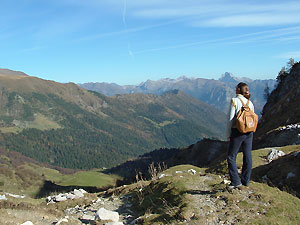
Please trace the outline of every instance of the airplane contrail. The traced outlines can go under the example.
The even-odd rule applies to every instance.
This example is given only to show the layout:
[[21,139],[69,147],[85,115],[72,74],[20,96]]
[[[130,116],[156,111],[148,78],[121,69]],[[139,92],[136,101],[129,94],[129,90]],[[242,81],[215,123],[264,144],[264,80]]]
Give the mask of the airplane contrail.
[[122,19],[125,30],[127,37],[127,43],[128,55],[133,59],[134,59],[134,55],[131,49],[131,47],[128,34],[127,23],[126,19],[127,9],[127,0],[124,0],[124,4],[123,11]]

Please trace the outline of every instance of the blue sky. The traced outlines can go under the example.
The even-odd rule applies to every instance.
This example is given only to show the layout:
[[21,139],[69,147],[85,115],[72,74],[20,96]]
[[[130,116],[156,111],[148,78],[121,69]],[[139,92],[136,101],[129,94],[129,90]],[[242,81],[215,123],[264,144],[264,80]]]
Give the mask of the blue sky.
[[175,78],[181,76],[210,78],[217,79],[226,71],[231,72],[236,76],[245,76],[254,79],[262,79],[275,78],[278,72],[286,63],[290,57],[300,60],[300,1],[254,0],[249,1],[224,0],[86,0],[0,0],[0,68],[6,68],[23,71],[30,75],[60,82],[114,82],[120,84],[137,84],[148,79],[156,80],[164,77]]

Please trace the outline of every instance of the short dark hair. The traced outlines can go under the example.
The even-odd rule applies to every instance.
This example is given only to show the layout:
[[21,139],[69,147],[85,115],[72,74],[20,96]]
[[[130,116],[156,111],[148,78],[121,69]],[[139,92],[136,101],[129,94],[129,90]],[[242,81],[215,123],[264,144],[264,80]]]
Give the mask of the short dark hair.
[[240,82],[236,87],[240,89],[245,86],[247,86],[249,85],[243,82]]

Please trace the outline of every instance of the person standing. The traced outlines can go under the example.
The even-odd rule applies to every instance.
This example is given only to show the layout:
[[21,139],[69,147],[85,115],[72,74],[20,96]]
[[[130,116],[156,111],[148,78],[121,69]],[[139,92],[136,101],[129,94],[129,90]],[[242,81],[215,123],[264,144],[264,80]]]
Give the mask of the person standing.
[[[240,82],[236,87],[236,97],[232,98],[230,107],[228,124],[227,129],[226,135],[229,142],[229,146],[227,158],[229,172],[231,183],[228,188],[231,189],[238,188],[243,185],[247,186],[249,185],[252,168],[252,150],[253,132],[241,133],[237,128],[236,124],[237,116],[244,106],[248,104],[250,110],[254,112],[254,106],[250,99],[249,87],[246,83]],[[243,152],[243,163],[241,177],[239,177],[236,162],[236,158],[240,148]]]

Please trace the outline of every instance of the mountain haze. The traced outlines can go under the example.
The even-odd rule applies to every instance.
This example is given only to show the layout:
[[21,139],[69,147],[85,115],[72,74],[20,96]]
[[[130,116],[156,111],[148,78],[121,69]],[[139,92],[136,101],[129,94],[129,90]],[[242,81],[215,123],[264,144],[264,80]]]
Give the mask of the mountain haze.
[[5,73],[0,73],[0,134],[1,146],[9,150],[16,151],[40,161],[63,167],[74,168],[88,168],[111,167],[128,159],[161,147],[176,147],[189,145],[206,137],[214,137],[222,140],[225,126],[225,114],[206,104],[178,90],[169,91],[162,95],[148,94],[129,94],[110,97],[81,88],[73,83],[64,84],[24,75],[17,72],[5,70]]
[[178,89],[192,96],[217,108],[226,113],[228,112],[230,99],[235,95],[235,86],[242,81],[248,83],[249,85],[252,96],[252,100],[254,103],[258,114],[260,113],[266,101],[264,98],[264,90],[267,84],[272,91],[277,81],[271,79],[267,80],[254,80],[247,78],[239,78],[235,77],[230,73],[226,72],[219,80],[199,78],[189,78],[184,76],[174,79],[167,78],[155,81],[149,80],[138,85],[129,85],[121,86],[114,83],[91,83],[79,84],[81,87],[101,93],[108,96],[112,96],[117,94],[134,93],[151,93],[160,95],[169,90]]

